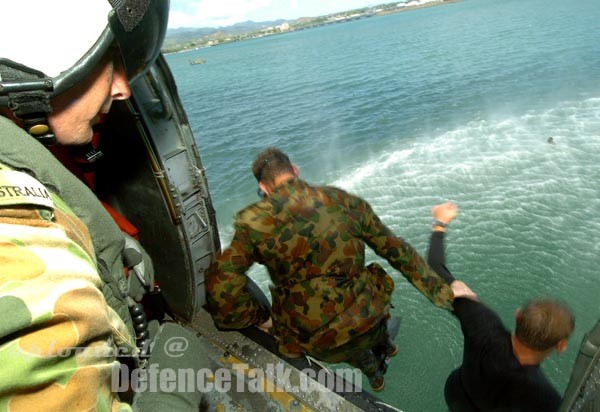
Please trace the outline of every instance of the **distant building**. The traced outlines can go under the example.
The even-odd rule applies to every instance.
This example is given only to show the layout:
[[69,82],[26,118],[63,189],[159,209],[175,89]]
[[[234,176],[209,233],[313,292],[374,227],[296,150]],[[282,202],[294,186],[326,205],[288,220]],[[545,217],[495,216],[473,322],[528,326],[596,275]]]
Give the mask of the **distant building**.
[[289,23],[285,22],[280,25],[276,27],[281,31],[287,31],[291,28],[290,27]]
[[401,2],[396,5],[396,8],[412,7],[416,6],[420,6],[428,3],[445,1],[443,0],[410,0],[412,1],[405,2]]

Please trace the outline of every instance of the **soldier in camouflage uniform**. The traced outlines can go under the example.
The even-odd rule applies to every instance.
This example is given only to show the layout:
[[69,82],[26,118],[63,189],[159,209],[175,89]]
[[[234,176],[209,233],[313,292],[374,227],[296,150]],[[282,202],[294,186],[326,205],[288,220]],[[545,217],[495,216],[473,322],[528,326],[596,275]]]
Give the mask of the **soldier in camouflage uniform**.
[[[131,406],[119,400],[111,380],[111,370],[118,366],[117,354],[128,355],[140,367],[129,305],[131,301],[124,276],[124,235],[88,187],[63,167],[46,147],[55,142],[65,145],[89,143],[100,114],[108,112],[113,100],[127,99],[130,95],[128,83],[144,73],[158,55],[166,27],[169,1],[60,0],[45,2],[26,0],[9,4],[2,12],[0,63],[0,313],[0,411],[132,411]],[[169,410],[198,410],[199,394],[184,394],[191,400],[173,401],[174,396],[164,402],[172,405]],[[160,401],[151,402],[154,410],[160,410]],[[40,28],[52,27],[40,36]],[[177,332],[187,338],[191,335],[186,332]]]
[[[382,256],[422,293],[437,306],[451,310],[453,291],[424,261],[411,246],[393,234],[380,220],[365,200],[332,187],[314,187],[299,179],[297,166],[291,164],[287,155],[275,148],[268,148],[258,155],[253,165],[253,173],[264,196],[262,200],[247,207],[238,213],[235,220],[235,233],[230,246],[219,254],[208,274],[206,284],[210,308],[217,325],[222,328],[241,328],[270,322],[268,310],[255,302],[246,290],[246,270],[255,262],[266,265],[272,281],[272,319],[279,350],[284,356],[295,357],[306,354],[328,362],[347,362],[360,368],[367,375],[374,390],[383,390],[383,377],[378,370],[378,361],[372,349],[385,343],[388,337],[384,321],[389,317],[391,295],[394,289],[393,279],[376,262],[365,267],[365,244]],[[394,351],[393,345],[386,350]]]

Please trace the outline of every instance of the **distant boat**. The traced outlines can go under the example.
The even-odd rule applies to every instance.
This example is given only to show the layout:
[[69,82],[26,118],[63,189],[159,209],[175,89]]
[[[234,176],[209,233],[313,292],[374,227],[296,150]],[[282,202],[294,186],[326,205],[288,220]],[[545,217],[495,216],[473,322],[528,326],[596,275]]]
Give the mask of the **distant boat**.
[[206,62],[206,60],[202,58],[198,58],[190,60],[190,63],[191,65],[202,64]]

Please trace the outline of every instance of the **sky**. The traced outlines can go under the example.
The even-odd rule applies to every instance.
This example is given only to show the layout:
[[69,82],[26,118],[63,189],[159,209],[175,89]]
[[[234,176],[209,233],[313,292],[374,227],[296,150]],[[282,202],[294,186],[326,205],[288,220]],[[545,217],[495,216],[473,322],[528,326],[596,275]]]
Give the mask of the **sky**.
[[381,1],[365,0],[170,0],[169,28],[192,27],[223,27],[246,21],[253,21],[257,22],[284,19],[292,20],[301,17],[311,17],[329,14],[359,8],[381,4]]

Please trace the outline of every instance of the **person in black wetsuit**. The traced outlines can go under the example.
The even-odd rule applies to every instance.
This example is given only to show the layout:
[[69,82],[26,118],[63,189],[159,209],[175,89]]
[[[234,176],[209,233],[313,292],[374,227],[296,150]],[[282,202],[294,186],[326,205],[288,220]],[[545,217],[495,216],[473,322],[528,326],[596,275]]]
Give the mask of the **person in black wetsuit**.
[[[558,410],[562,399],[541,371],[540,363],[555,350],[559,353],[567,348],[567,339],[574,329],[574,317],[570,309],[562,302],[552,299],[534,299],[516,311],[516,328],[514,334],[507,330],[496,313],[478,301],[474,293],[468,298],[455,298],[454,303],[454,314],[459,319],[464,337],[463,364],[451,373],[446,382],[444,392],[446,402],[451,412],[492,411],[552,412]],[[444,238],[446,227],[457,215],[457,207],[451,203],[445,203],[432,208],[433,226],[428,254],[428,263],[447,283],[455,279],[445,265],[444,248]]]

